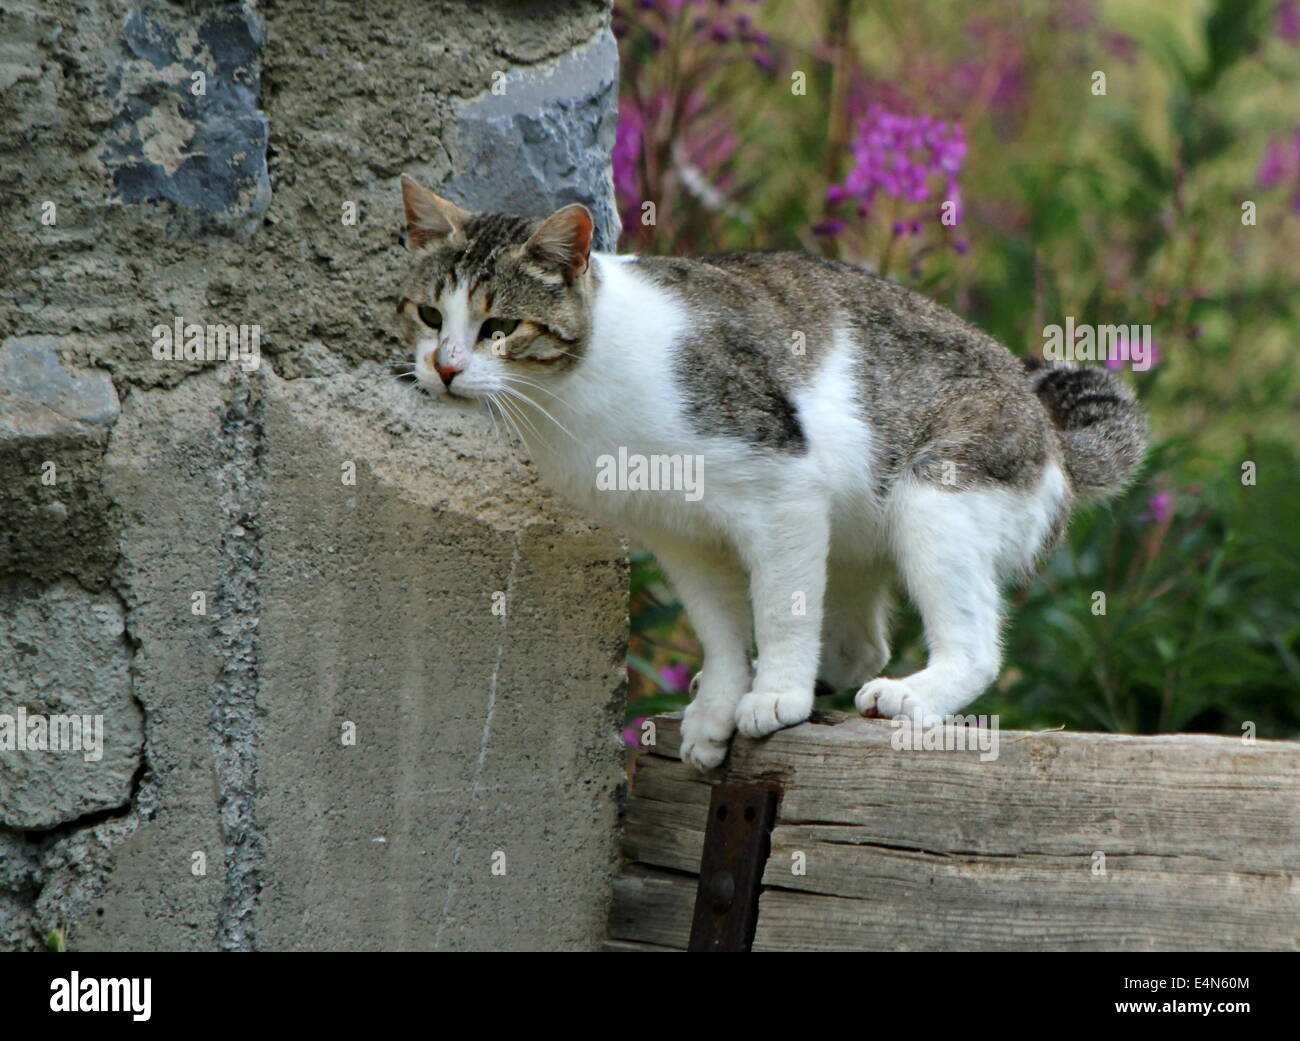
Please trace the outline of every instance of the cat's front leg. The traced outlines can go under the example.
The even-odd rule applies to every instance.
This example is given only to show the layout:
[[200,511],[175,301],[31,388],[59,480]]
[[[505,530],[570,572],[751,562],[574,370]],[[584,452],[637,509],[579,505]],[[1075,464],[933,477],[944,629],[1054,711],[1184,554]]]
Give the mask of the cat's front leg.
[[704,653],[704,666],[692,684],[693,699],[685,711],[681,731],[681,759],[703,771],[722,764],[735,726],[736,705],[750,685],[752,673],[749,652],[751,637],[747,580],[737,556],[719,544],[662,534],[644,540],[657,558],[683,604]]
[[829,508],[814,496],[791,496],[791,503],[765,510],[742,535],[743,545],[738,546],[749,570],[754,626],[758,650],[758,665],[752,689],[740,700],[736,712],[736,726],[746,736],[759,737],[805,721],[811,713],[819,661],[829,533]]

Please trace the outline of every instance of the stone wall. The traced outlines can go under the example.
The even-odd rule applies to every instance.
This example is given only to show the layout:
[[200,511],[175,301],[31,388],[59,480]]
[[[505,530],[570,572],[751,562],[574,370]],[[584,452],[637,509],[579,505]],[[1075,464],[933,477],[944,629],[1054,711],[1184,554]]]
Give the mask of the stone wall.
[[[404,262],[397,177],[407,170],[465,206],[539,214],[576,199],[595,212],[604,249],[618,234],[607,162],[616,120],[616,52],[604,3],[404,0],[225,3],[0,1],[0,317],[0,721],[75,714],[103,720],[102,752],[0,749],[0,949],[37,949],[56,930],[72,950],[591,948],[602,941],[623,765],[618,740],[626,632],[626,565],[619,543],[550,499],[525,460],[482,413],[432,407],[394,382],[393,292]],[[259,326],[261,365],[155,358],[151,329],[175,322]]]

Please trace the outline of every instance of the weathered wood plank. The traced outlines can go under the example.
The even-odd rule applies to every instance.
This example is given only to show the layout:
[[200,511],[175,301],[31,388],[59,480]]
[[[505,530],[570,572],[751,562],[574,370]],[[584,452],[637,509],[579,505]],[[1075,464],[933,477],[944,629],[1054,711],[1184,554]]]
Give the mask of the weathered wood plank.
[[600,950],[604,952],[613,953],[685,953],[678,948],[631,941],[619,941],[607,940]]
[[609,927],[609,940],[654,944],[661,947],[685,951],[689,938],[697,883],[696,879],[630,864],[615,880]]
[[[897,731],[886,722],[834,716],[824,724],[806,724],[759,741],[736,739],[727,774],[738,779],[777,778],[785,788],[767,868],[755,949],[1092,949],[1247,950],[1300,948],[1300,744],[1190,735],[1139,738],[1096,734],[1001,732],[996,760],[983,763],[979,751],[916,751],[891,747]],[[657,716],[655,753],[641,756],[628,813],[624,852],[635,861],[680,871],[697,870],[710,782],[666,757],[677,752],[679,718]],[[644,927],[627,925],[626,939],[646,940]]]
[[704,833],[701,827],[701,811],[694,807],[680,807],[634,798],[629,803],[623,827],[623,854],[628,860],[652,866],[697,874],[703,847]]
[[639,759],[623,825],[623,854],[629,860],[653,866],[694,873],[698,872],[711,786],[717,779],[706,780],[693,768],[678,761],[643,754]]

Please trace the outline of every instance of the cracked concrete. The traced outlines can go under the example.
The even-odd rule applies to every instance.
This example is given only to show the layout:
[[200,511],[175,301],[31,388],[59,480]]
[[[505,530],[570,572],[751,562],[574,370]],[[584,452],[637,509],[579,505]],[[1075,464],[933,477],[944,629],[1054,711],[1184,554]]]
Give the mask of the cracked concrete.
[[[0,709],[103,715],[105,755],[95,763],[0,751],[0,949],[36,950],[57,929],[73,950],[593,948],[602,940],[622,765],[618,734],[626,629],[626,566],[618,540],[571,515],[541,489],[530,466],[480,412],[431,408],[387,379],[384,364],[399,349],[389,316],[402,257],[396,178],[404,169],[470,193],[478,205],[538,213],[579,198],[597,213],[603,243],[617,236],[609,176],[616,58],[603,2],[571,0],[495,6],[452,0],[430,7],[414,35],[406,3],[216,3],[199,8],[124,0],[5,0],[0,6],[0,183],[15,203],[0,212],[8,275],[0,292],[0,574]],[[260,324],[263,369],[152,358],[149,330],[178,316],[192,323]],[[504,98],[490,93],[497,72],[512,86]],[[194,71],[205,72],[207,94],[191,93]],[[508,625],[491,607],[504,591]]]
[[220,815],[225,849],[226,883],[218,924],[218,945],[227,950],[254,949],[253,914],[260,888],[264,844],[256,824],[256,783],[258,732],[256,700],[259,687],[260,635],[259,573],[262,566],[259,533],[264,502],[262,458],[265,444],[258,385],[236,385],[221,418],[219,435],[221,456],[218,473],[222,572],[216,584],[212,634],[218,645],[221,668],[214,685],[210,723],[213,757],[221,793]]

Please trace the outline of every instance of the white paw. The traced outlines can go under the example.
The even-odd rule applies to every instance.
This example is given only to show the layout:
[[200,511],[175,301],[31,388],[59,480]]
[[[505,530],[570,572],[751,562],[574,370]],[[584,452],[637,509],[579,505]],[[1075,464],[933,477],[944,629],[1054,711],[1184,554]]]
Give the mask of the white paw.
[[681,728],[680,759],[700,770],[713,769],[722,763],[727,753],[729,740],[735,729],[735,709],[729,700],[697,700],[686,707]]
[[899,717],[908,717],[922,724],[935,721],[939,718],[925,698],[909,687],[907,681],[881,677],[867,683],[860,689],[855,698],[856,707],[862,715],[888,719]]
[[761,737],[783,728],[796,725],[807,720],[813,707],[813,692],[809,690],[777,693],[763,692],[752,692],[744,695],[735,709],[735,725],[742,734],[751,737]]

